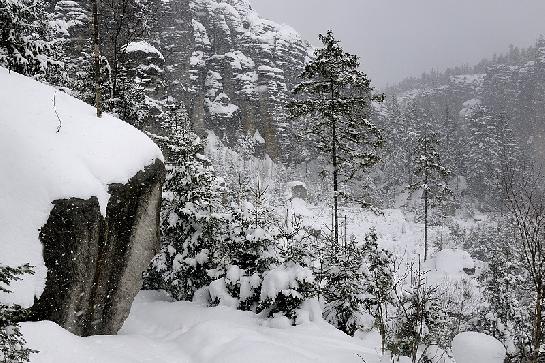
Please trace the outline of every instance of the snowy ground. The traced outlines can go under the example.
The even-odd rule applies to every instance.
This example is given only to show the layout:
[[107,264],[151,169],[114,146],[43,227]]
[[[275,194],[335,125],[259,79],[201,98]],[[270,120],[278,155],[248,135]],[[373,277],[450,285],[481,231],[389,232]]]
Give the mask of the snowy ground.
[[160,293],[148,291],[139,293],[129,316],[118,336],[98,336],[83,338],[73,335],[51,322],[23,323],[22,330],[30,347],[39,350],[39,354],[33,356],[32,362],[49,363],[125,363],[150,362],[157,363],[192,362],[222,363],[291,362],[303,363],[320,362],[359,362],[380,363],[380,357],[373,348],[365,347],[363,341],[348,336],[324,322],[310,322],[295,327],[279,328],[270,327],[270,321],[264,320],[249,312],[238,311],[225,307],[206,308],[190,302],[173,302]]
[[[354,362],[381,363],[390,362],[390,357],[380,355],[380,338],[376,332],[361,334],[356,338],[350,337],[323,321],[308,322],[294,327],[261,318],[250,312],[237,311],[224,306],[210,308],[189,302],[174,302],[161,292],[147,291],[139,293],[132,307],[130,316],[117,336],[98,336],[83,338],[73,335],[51,322],[23,323],[22,330],[30,347],[39,350],[39,354],[33,356],[32,362],[50,363],[130,363],[148,362],[161,363],[186,362],[190,363],[219,362],[225,363],[288,362]],[[421,248],[421,226],[412,222],[400,210],[388,210],[380,216],[360,210],[351,212],[349,220],[349,233],[366,233],[371,226],[375,226],[382,245],[402,256],[415,256]],[[438,252],[425,264],[432,282],[450,286],[464,279],[472,279],[462,270],[475,267],[475,263],[465,251],[454,249],[445,249]],[[458,356],[456,363],[502,363],[505,351],[499,342],[490,337],[475,333],[464,333],[456,338],[455,352]],[[296,200],[298,211],[306,215],[306,220],[315,225],[327,222],[327,212],[304,205]],[[437,363],[454,363],[449,357],[443,356]],[[408,362],[407,357],[399,362]]]

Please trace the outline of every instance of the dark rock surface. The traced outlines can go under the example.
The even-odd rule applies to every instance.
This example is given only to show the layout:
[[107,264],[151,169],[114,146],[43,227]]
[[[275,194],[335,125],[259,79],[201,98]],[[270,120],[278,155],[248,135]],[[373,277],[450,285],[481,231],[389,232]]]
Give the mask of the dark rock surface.
[[165,175],[164,163],[157,161],[138,173],[125,184],[113,184],[109,186],[110,197],[105,218],[101,213],[97,197],[86,200],[73,198],[56,200],[47,222],[39,232],[44,249],[44,259],[48,272],[45,290],[32,309],[33,319],[54,321],[71,332],[81,336],[100,334],[115,334],[121,327],[129,313],[132,302],[142,285],[142,274],[159,248],[159,215],[161,200],[161,190]]

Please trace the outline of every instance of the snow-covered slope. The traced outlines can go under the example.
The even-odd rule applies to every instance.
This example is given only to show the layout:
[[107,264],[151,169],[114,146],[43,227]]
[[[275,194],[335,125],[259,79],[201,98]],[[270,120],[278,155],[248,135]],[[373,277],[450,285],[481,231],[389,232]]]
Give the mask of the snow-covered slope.
[[12,285],[14,293],[6,296],[0,294],[0,299],[28,306],[32,304],[35,295],[39,296],[43,290],[47,271],[44,264],[41,243],[38,236],[40,227],[44,225],[52,208],[54,200],[73,197],[87,199],[93,196],[97,197],[104,215],[109,197],[108,185],[112,183],[125,183],[140,170],[163,156],[157,146],[145,135],[126,123],[106,114],[100,119],[96,117],[94,108],[50,87],[0,67],[0,168],[2,175],[0,182],[0,263],[14,266],[29,263],[35,267],[35,275]]
[[270,327],[270,322],[259,318],[254,313],[238,311],[225,307],[206,308],[190,302],[172,302],[158,292],[141,292],[134,303],[130,315],[118,336],[100,336],[81,338],[71,334],[51,322],[23,323],[21,328],[30,347],[40,350],[39,354],[33,356],[32,363],[91,363],[138,363],[142,362],[165,363],[269,363],[287,362],[308,363],[341,363],[360,362],[379,363],[379,356],[374,350],[364,347],[361,341],[348,336],[324,322],[313,322],[283,329]]

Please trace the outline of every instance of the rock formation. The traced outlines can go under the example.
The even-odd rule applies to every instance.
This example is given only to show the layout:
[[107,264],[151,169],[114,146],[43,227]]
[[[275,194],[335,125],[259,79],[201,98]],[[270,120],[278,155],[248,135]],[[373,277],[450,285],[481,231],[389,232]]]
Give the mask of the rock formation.
[[[121,45],[121,49],[129,49],[135,44],[147,43],[157,50],[158,59],[145,58],[143,62],[133,54],[123,55],[129,69],[138,69],[138,78],[145,81],[147,103],[160,109],[162,104],[174,101],[183,103],[194,129],[201,134],[210,129],[226,144],[232,146],[238,139],[258,134],[265,140],[264,151],[273,158],[287,159],[290,149],[286,147],[290,142],[291,126],[286,114],[285,106],[310,53],[311,46],[292,28],[262,18],[252,9],[248,0],[148,0],[157,10],[154,14],[155,24],[150,31],[139,39],[132,39],[130,44]],[[56,21],[62,24],[62,34],[69,63],[81,59],[82,40],[90,37],[89,3],[82,0],[70,1],[58,0],[52,8]],[[143,124],[137,126],[153,133],[161,133],[161,124],[152,117]],[[105,49],[109,49],[108,27],[104,27],[102,37]]]
[[97,197],[85,200],[76,198],[56,200],[46,224],[41,228],[40,235],[45,263],[48,271],[45,290],[32,308],[34,319],[54,321],[73,333],[82,336],[98,334],[115,334],[121,327],[130,310],[131,304],[142,284],[142,274],[159,248],[159,215],[162,185],[165,173],[163,163],[158,160],[153,164],[140,171],[125,184],[113,184],[109,186],[110,197],[105,216],[101,214]]

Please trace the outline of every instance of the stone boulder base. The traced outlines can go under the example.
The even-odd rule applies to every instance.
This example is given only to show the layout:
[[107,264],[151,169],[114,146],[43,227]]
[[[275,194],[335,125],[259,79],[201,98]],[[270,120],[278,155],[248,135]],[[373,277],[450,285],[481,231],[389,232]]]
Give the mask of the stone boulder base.
[[73,333],[82,336],[117,333],[129,313],[131,305],[142,284],[142,274],[160,247],[159,234],[159,216],[161,201],[161,189],[166,174],[162,161],[157,161],[138,173],[125,184],[113,184],[109,186],[110,195],[105,218],[101,213],[97,197],[85,200],[73,198],[53,201],[54,206],[45,225],[41,228],[40,235],[45,263],[48,270],[45,290],[32,308],[32,317],[37,320],[51,320]]

